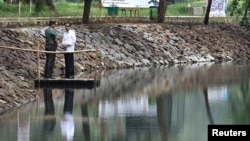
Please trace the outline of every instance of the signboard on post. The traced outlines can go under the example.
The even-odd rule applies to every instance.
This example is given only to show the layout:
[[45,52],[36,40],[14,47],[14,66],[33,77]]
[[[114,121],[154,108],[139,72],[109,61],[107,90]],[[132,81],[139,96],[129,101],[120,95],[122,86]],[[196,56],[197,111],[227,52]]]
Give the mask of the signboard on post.
[[[212,0],[212,3],[209,16],[212,17],[226,17],[226,10],[228,2],[228,0]],[[206,0],[206,8],[208,4],[208,0]]]
[[102,6],[105,7],[115,6],[119,7],[130,8],[147,8],[151,6],[157,6],[158,8],[159,0],[102,0]]

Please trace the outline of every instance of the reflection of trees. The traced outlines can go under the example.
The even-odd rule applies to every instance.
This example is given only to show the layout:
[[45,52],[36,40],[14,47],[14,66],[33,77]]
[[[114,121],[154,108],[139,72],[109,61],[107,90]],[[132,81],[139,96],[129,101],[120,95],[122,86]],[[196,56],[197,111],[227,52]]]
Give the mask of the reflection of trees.
[[[88,120],[83,120],[82,129],[83,127],[83,133],[86,141],[89,141],[90,139],[90,126]],[[89,118],[88,111],[87,103],[83,103],[81,106],[81,111],[83,119],[84,118]]]
[[116,96],[118,97],[122,95],[135,94],[139,95],[147,93],[149,95],[158,95],[165,92],[182,91],[191,91],[197,89],[215,85],[227,85],[236,83],[240,81],[248,79],[250,75],[248,74],[249,70],[242,67],[236,67],[232,64],[233,65],[216,64],[210,63],[212,64],[201,65],[194,64],[192,65],[171,67],[169,68],[160,67],[154,68],[131,69],[125,70],[113,70],[112,73],[104,73],[106,74],[104,78],[102,76],[102,87],[97,88],[97,93],[106,96]]
[[204,94],[205,102],[206,109],[208,117],[210,124],[214,124],[214,121],[212,116],[211,111],[209,104],[208,95],[208,90],[209,89],[205,88],[203,90],[204,93],[202,94]]
[[161,134],[161,139],[162,141],[166,141],[169,139],[167,138],[168,134],[167,133],[171,126],[172,107],[172,95],[165,95],[164,97],[164,95],[160,97],[157,97],[157,114],[159,126]]
[[249,83],[241,83],[241,86],[240,86],[242,93],[243,97],[247,98],[245,99],[248,104],[250,104],[248,101],[250,100],[249,89]]
[[[186,94],[190,91],[198,89],[200,94],[200,88],[203,88],[203,93],[202,98],[204,98],[205,110],[205,116],[207,116],[210,124],[214,124],[214,121],[218,115],[212,115],[211,110],[219,111],[211,108],[219,105],[213,104],[208,99],[209,86],[216,86],[238,83],[239,80],[243,80],[242,78],[246,71],[232,67],[225,67],[217,66],[208,66],[208,68],[197,66],[188,68],[188,67],[164,69],[146,70],[137,70],[122,72],[112,73],[112,76],[104,80],[102,87],[97,88],[97,98],[100,99],[108,97],[112,97],[114,99],[124,96],[132,97],[136,95],[148,94],[159,96],[157,99],[157,116],[158,120],[154,120],[159,124],[159,129],[158,133],[161,133],[161,140],[167,140],[170,133],[178,133],[179,128],[186,128],[183,124],[184,122],[185,104],[179,104],[185,102],[185,97],[181,98],[177,96],[171,96],[168,92],[184,91]],[[144,122],[143,123],[144,117],[125,117],[126,129],[125,137],[135,135],[138,137],[142,132],[149,137],[152,132],[145,131],[142,127],[148,123]],[[244,114],[244,109],[237,110],[237,100],[245,101],[243,102],[248,105],[243,106],[248,108],[249,98],[249,83],[237,87],[237,89],[233,95],[232,102],[235,103],[234,107],[236,108],[234,113],[240,112]],[[102,139],[104,140],[112,139],[111,135],[114,131],[106,129],[111,126],[109,124],[105,119],[101,121],[99,132]],[[85,122],[83,125],[84,134],[89,134],[89,123]],[[140,129],[136,128],[136,132],[127,127],[140,127]],[[135,118],[140,118],[140,122],[135,122]],[[87,108],[85,105],[85,110],[86,116],[90,116],[86,112]],[[237,94],[240,88],[241,94]],[[115,130],[117,136],[119,130]],[[178,104],[178,108],[174,107]],[[183,116],[179,114],[183,112]],[[112,123],[115,123],[112,118]],[[244,77],[248,78],[248,76],[244,76]],[[116,139],[119,139],[118,135]],[[237,114],[233,116],[237,116]]]
[[240,123],[244,124],[245,123],[249,123],[250,119],[250,87],[249,89],[250,82],[243,81],[240,85],[236,86],[232,86],[232,89],[230,89],[230,102],[233,115],[232,114],[233,119],[236,123]]

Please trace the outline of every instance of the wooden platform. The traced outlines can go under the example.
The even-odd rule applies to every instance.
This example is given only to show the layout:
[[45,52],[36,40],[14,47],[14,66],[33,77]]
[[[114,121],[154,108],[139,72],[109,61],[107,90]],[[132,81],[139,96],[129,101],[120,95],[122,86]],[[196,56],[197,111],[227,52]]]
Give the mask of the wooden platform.
[[40,79],[36,79],[34,80],[35,88],[48,88],[61,89],[68,88],[85,89],[92,89],[96,87],[100,86],[100,80],[90,79],[79,78],[71,79],[62,78],[48,79],[42,78]]

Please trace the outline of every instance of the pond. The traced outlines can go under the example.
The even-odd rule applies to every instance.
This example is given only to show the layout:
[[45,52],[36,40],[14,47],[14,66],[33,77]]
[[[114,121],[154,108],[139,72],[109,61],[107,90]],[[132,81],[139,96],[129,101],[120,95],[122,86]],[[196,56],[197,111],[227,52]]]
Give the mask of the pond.
[[208,125],[215,124],[250,124],[250,73],[249,75],[250,65],[246,62],[242,63],[236,62],[227,62],[225,63],[212,63],[184,65],[165,67],[138,68],[119,70],[113,70],[100,72],[101,80],[99,86],[92,89],[68,88],[62,89],[46,88],[38,89],[40,96],[38,100],[23,106],[13,111],[7,112],[0,116],[0,139],[7,141],[59,141],[63,140],[86,141],[207,141],[207,131]]

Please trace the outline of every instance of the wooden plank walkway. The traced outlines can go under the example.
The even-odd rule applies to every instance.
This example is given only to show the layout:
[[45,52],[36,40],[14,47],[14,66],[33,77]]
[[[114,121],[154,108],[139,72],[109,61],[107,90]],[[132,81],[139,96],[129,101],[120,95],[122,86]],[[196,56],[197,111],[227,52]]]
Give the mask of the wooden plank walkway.
[[100,80],[96,80],[93,78],[85,79],[87,78],[79,78],[71,79],[61,78],[49,79],[45,78],[47,79],[36,79],[34,80],[35,88],[46,88],[63,89],[67,88],[82,89],[92,89],[100,86]]

